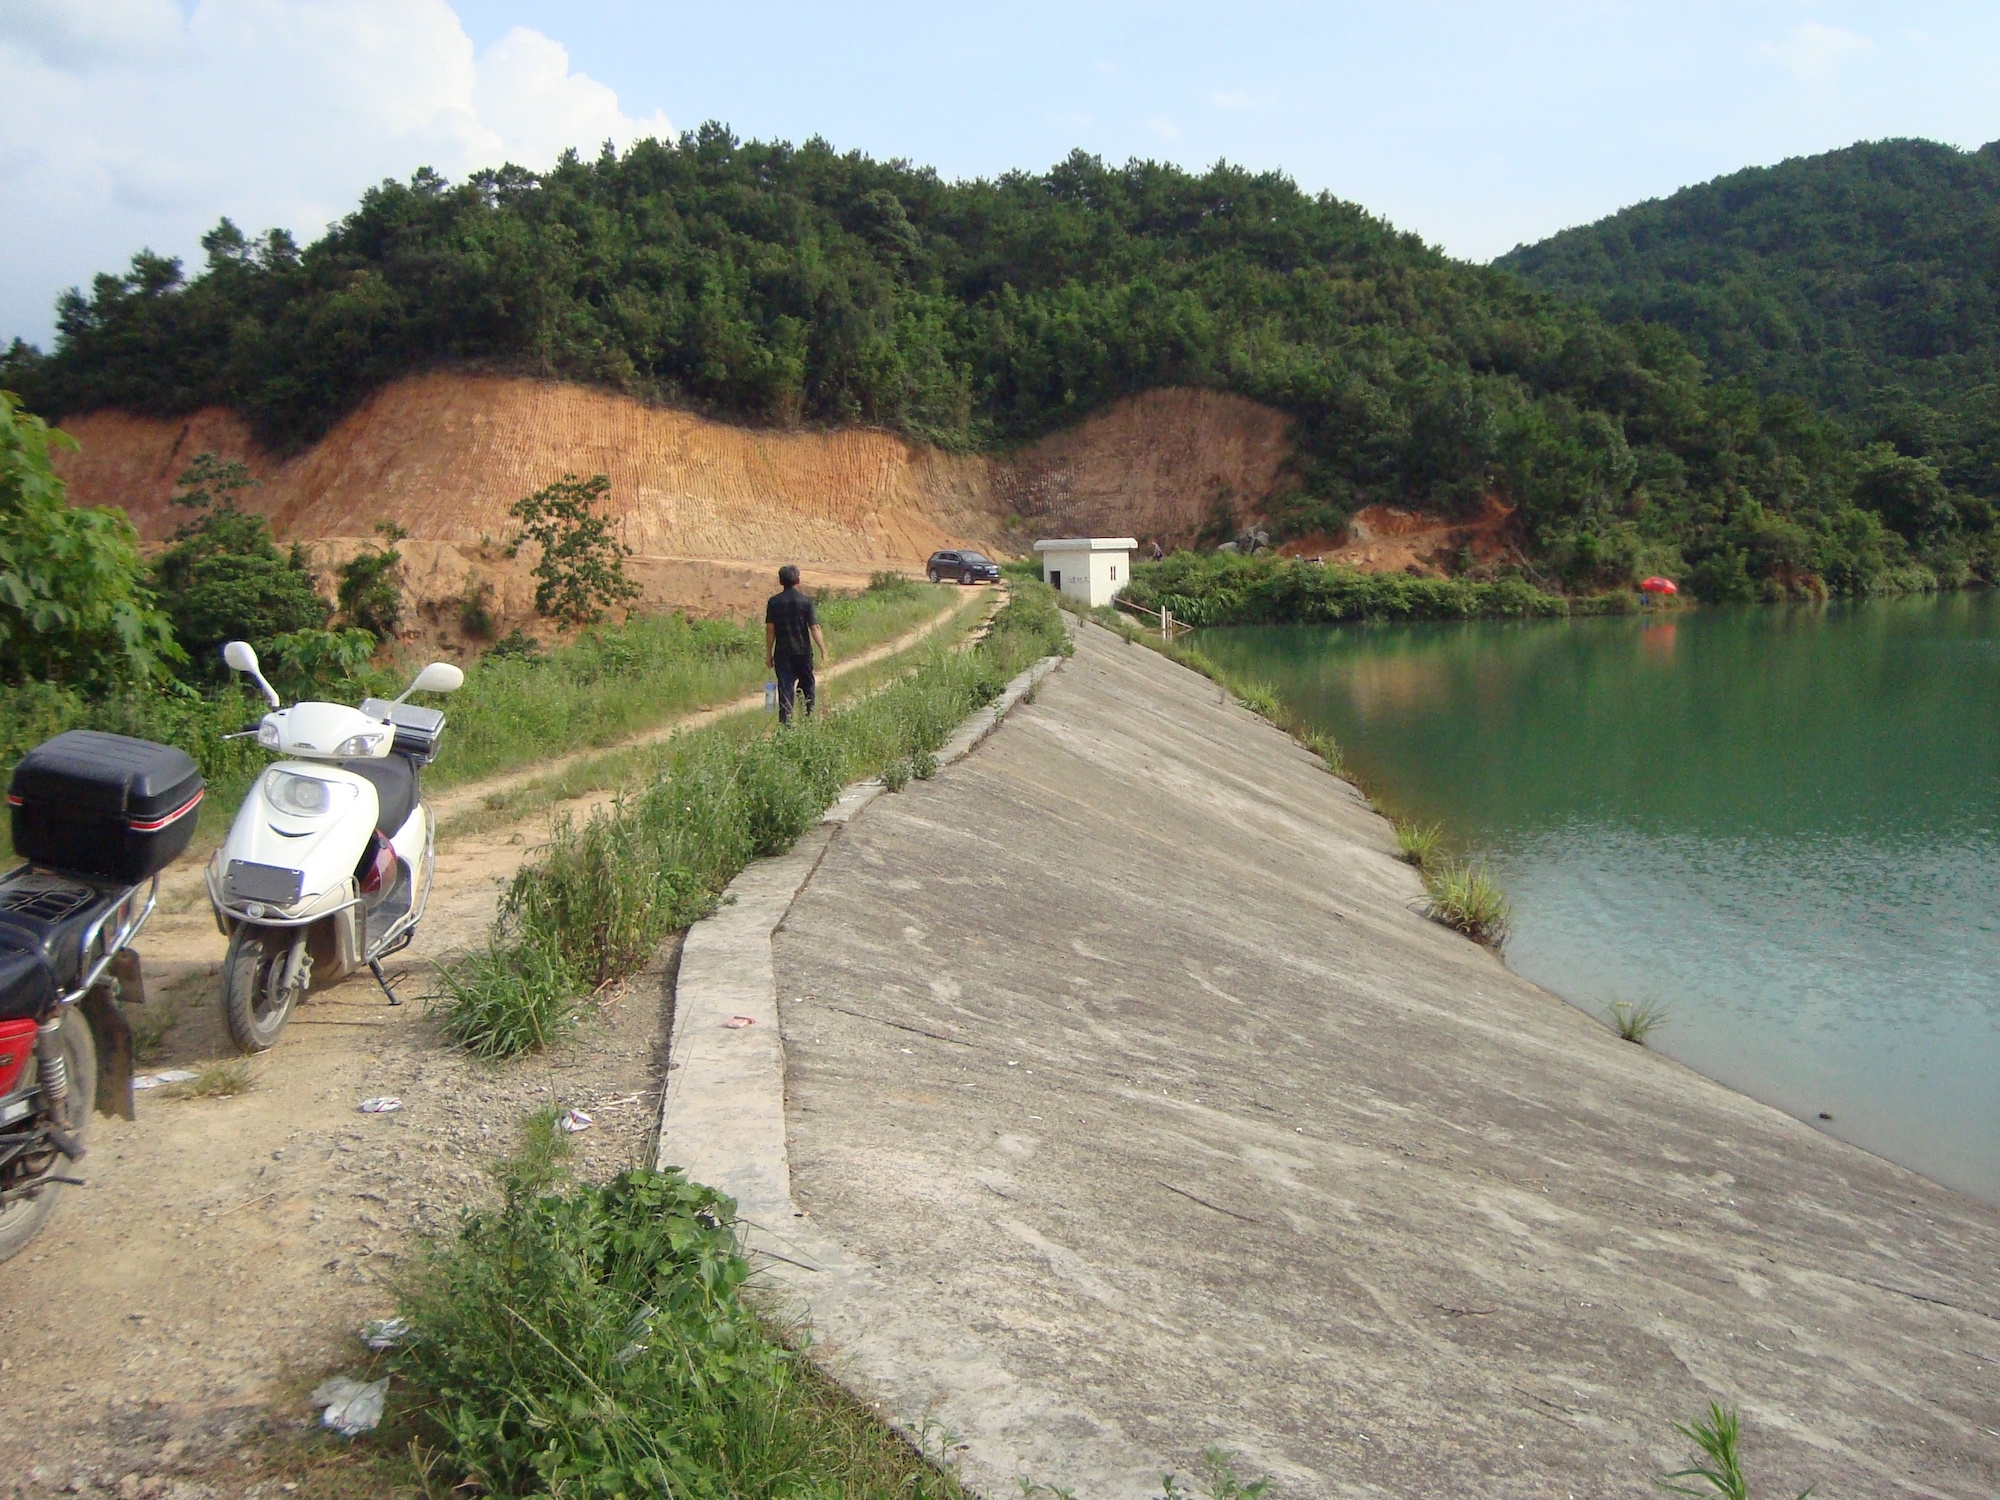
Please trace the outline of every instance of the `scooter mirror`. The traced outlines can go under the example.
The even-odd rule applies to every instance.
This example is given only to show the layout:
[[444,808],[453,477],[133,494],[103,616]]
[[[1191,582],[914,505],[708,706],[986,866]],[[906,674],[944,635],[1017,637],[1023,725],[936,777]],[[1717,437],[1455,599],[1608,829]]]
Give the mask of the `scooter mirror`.
[[416,692],[450,693],[462,686],[465,677],[462,669],[448,662],[433,662],[424,667],[405,691],[396,701],[400,703]]
[[259,660],[255,651],[247,642],[237,640],[226,643],[223,649],[223,657],[226,665],[233,670],[242,672],[249,676],[273,709],[279,708],[281,699],[261,673]]

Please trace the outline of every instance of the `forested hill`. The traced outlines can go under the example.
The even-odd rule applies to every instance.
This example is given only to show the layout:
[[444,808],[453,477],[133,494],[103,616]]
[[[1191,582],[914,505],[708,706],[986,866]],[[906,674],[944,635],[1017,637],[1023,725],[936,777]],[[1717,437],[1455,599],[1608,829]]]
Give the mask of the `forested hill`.
[[[943,445],[985,447],[1045,432],[1127,393],[1167,384],[1218,387],[1273,404],[1294,416],[1296,486],[1269,519],[1295,535],[1327,527],[1375,499],[1456,508],[1496,492],[1516,504],[1542,569],[1575,588],[1627,583],[1649,571],[1672,571],[1711,597],[1922,586],[1992,567],[1992,516],[1889,450],[1861,451],[1805,403],[1710,380],[1676,333],[1643,323],[1612,327],[1587,307],[1540,293],[1507,272],[1455,262],[1346,202],[1304,193],[1282,175],[1071,158],[1051,171],[964,183],[826,146],[746,143],[715,126],[534,175],[511,167],[453,185],[428,172],[369,191],[354,213],[305,250],[277,231],[251,240],[225,221],[204,240],[208,264],[194,276],[150,253],[61,301],[57,347],[47,355],[16,345],[0,376],[47,416],[107,406],[167,415],[227,403],[281,448],[310,441],[377,385],[417,368],[443,364],[537,372],[594,382],[755,422],[879,423]],[[1216,495],[1217,528],[1228,531],[1230,496]]]
[[1860,437],[1887,439],[1905,453],[1931,459],[1953,486],[1991,497],[2000,494],[2000,141],[1969,153],[1927,141],[1894,139],[1732,174],[1514,251],[1497,262],[1549,291],[1588,302],[1610,319],[1644,318],[1679,330],[1718,370],[1751,376],[1764,390],[1794,393],[1845,417]]

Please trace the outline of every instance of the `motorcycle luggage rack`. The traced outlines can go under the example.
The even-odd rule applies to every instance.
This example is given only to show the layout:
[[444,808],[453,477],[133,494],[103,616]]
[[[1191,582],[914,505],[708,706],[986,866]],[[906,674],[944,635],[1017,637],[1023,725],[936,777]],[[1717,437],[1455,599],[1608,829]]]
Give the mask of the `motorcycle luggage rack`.
[[[135,913],[132,908],[142,886],[123,887],[123,895],[85,928],[78,938],[78,966],[81,977],[75,987],[57,997],[59,1007],[77,1003],[95,987],[117,954],[126,948],[151,916],[157,904],[159,881],[157,873],[145,883],[145,900]],[[25,895],[30,889],[91,890],[91,900],[100,900],[111,893],[102,881],[93,883],[25,863],[0,878],[0,902],[11,896],[23,904],[4,908],[50,921],[46,914],[31,911],[27,903],[38,898]],[[113,936],[105,939],[105,926],[115,918],[120,920]],[[62,915],[72,914],[88,902],[70,904]],[[45,885],[33,879],[37,875],[56,878]]]

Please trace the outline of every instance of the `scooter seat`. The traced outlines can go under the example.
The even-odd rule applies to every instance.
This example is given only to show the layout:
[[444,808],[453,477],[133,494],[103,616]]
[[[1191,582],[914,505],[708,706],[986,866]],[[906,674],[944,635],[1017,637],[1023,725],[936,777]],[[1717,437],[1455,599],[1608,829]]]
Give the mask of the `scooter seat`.
[[343,767],[374,784],[378,797],[377,830],[386,837],[393,836],[408,820],[421,799],[417,765],[404,755],[393,753],[384,759],[352,760],[343,763]]

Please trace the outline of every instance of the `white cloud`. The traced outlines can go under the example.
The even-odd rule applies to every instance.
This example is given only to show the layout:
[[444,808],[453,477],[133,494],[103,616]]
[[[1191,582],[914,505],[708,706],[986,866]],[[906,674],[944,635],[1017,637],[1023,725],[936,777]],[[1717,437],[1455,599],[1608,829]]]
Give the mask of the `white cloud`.
[[1790,27],[1783,42],[1763,46],[1759,51],[1779,62],[1804,83],[1825,84],[1833,81],[1847,62],[1871,51],[1874,45],[1868,38],[1838,27],[1809,22]]
[[1160,138],[1170,142],[1180,139],[1181,131],[1175,120],[1163,115],[1156,115],[1145,121],[1147,129]]
[[593,156],[600,144],[671,134],[667,117],[630,118],[610,88],[573,69],[563,45],[530,29],[516,28],[479,55],[447,0],[202,0],[185,16],[171,0],[8,0],[0,6],[0,156],[8,183],[11,231],[0,244],[0,340],[17,332],[46,341],[54,295],[99,270],[119,269],[141,245],[196,259],[198,235],[225,213],[251,234],[275,225],[308,239],[351,207],[366,186],[428,165],[453,178],[505,161],[545,169],[566,146]]
[[1215,92],[1210,95],[1211,102],[1221,108],[1238,110],[1248,108],[1251,102],[1248,92],[1240,91]]

